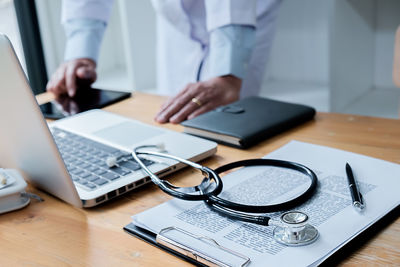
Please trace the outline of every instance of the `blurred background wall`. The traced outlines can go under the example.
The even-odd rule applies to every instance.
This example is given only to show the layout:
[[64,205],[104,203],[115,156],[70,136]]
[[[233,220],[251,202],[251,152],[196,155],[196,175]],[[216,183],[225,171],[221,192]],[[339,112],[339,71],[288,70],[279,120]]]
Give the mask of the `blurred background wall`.
[[[322,111],[329,111],[395,118],[399,116],[400,89],[396,88],[392,81],[393,49],[395,31],[400,24],[400,1],[396,0],[301,0],[283,0],[280,11],[275,38],[265,76],[261,95],[272,98],[311,105]],[[102,47],[98,66],[99,78],[96,86],[105,88],[130,91],[134,90],[155,92],[156,84],[156,26],[158,22],[150,1],[115,0],[111,18]],[[46,66],[46,70],[48,77],[63,60],[65,37],[60,21],[61,0],[35,0]],[[17,28],[11,11],[13,0],[0,0],[0,30],[9,34],[17,49],[21,51],[17,34],[9,29]],[[23,62],[23,52],[18,52]]]

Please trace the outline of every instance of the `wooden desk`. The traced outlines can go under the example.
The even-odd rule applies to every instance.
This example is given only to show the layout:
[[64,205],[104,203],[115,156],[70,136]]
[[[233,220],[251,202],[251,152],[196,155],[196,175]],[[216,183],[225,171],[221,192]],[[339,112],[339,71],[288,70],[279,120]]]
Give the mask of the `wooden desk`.
[[[30,189],[46,200],[41,203],[33,201],[27,208],[0,216],[0,266],[178,266],[190,266],[186,262],[125,233],[121,228],[130,222],[130,216],[169,200],[169,196],[150,184],[137,191],[131,192],[99,207],[88,209],[77,209],[39,190]],[[315,120],[264,142],[248,150],[240,150],[220,145],[217,154],[202,163],[214,167],[235,160],[260,157],[278,148],[293,139],[342,149],[394,162],[400,164],[400,121],[396,120],[337,114],[318,113]],[[344,266],[367,264],[400,265],[400,219],[396,218],[392,223],[365,243],[341,263]],[[164,99],[161,97],[138,93],[131,98],[104,109],[117,113],[154,125],[153,117]],[[188,184],[193,177],[192,170],[185,169],[173,175],[173,181],[182,184]],[[178,131],[182,131],[182,126],[166,124],[161,126]],[[38,98],[40,102],[48,99],[49,95],[43,95]]]

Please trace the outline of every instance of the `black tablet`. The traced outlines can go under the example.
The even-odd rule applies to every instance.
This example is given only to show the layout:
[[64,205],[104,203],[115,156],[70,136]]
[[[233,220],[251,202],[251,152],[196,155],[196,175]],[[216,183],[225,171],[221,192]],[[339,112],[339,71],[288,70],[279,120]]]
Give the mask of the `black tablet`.
[[87,110],[94,109],[102,108],[106,106],[127,98],[132,94],[128,92],[113,91],[91,88],[80,88],[77,92],[75,96],[71,98],[67,95],[58,96],[56,100],[40,105],[41,110],[45,118],[54,119],[58,119],[73,115]]

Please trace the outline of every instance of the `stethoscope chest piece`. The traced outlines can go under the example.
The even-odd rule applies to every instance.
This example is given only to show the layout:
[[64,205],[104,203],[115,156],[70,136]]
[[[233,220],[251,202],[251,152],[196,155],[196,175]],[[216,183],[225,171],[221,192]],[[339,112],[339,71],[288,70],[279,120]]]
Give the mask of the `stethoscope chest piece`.
[[281,215],[281,221],[280,225],[276,226],[273,232],[274,239],[278,242],[286,246],[300,246],[307,245],[313,242],[318,238],[319,234],[317,229],[313,226],[308,223],[308,217],[305,213],[297,211],[291,211],[285,213]]

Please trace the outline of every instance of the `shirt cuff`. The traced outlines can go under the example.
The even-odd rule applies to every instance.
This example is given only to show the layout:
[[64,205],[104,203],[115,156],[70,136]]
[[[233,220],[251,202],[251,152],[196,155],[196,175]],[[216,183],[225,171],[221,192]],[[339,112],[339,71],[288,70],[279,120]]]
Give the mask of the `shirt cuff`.
[[101,43],[106,27],[106,23],[103,21],[95,19],[89,19],[86,18],[82,19],[72,19],[64,23],[64,27],[67,39],[65,53],[64,57],[65,61],[80,58],[89,58],[97,62],[98,57]]
[[238,78],[242,79],[245,77],[248,66],[255,43],[256,39],[256,34],[255,27],[251,26],[237,25],[230,25],[218,28],[212,31],[210,35],[210,73],[211,77],[230,75],[236,76]]
[[[216,29],[224,26],[233,25],[242,25],[255,26],[256,24],[257,12],[258,2],[271,2],[266,0],[261,1],[253,0],[205,0],[206,16],[206,20],[207,30],[211,32]],[[261,7],[266,4],[262,3]]]
[[111,11],[114,0],[62,0],[62,9],[61,20],[63,24],[69,20],[72,20],[81,18],[85,18],[99,20],[107,22],[110,16]]

